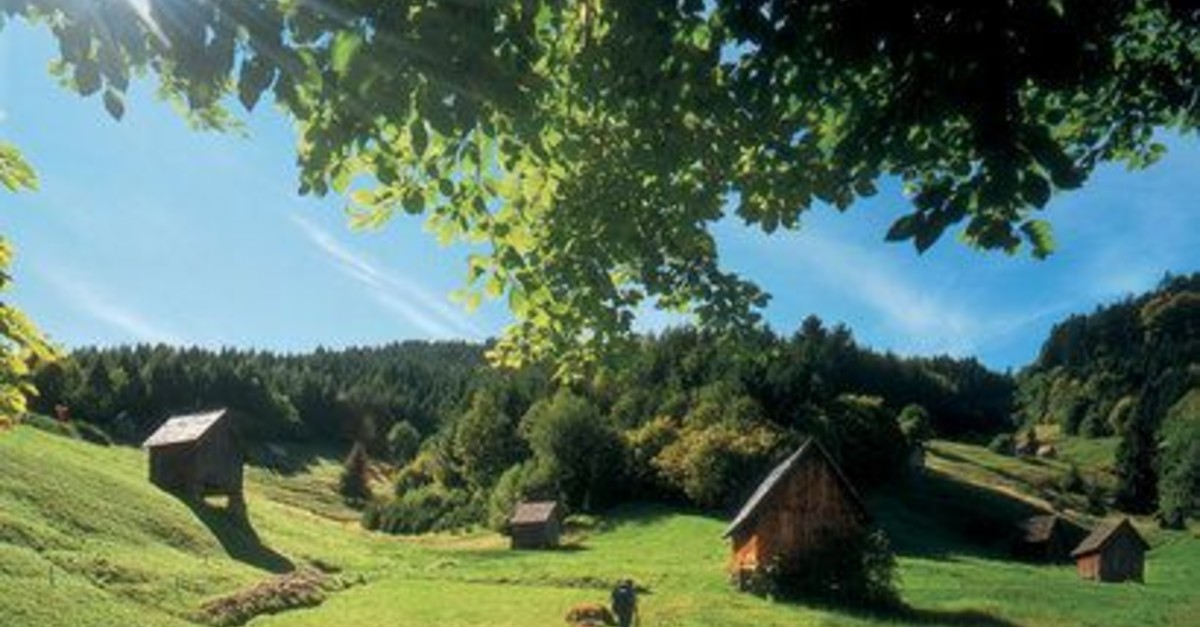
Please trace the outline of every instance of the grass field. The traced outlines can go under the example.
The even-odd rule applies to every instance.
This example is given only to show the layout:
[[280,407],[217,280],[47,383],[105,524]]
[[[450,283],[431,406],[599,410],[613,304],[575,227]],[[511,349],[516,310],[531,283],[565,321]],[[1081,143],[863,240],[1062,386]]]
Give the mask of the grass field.
[[572,603],[604,601],[613,580],[630,575],[649,591],[642,596],[643,625],[716,626],[927,624],[1028,625],[1192,625],[1200,614],[1200,545],[1193,533],[1153,533],[1146,585],[1096,585],[1079,581],[1070,567],[1039,567],[1008,561],[993,536],[1008,518],[1021,515],[1040,503],[1037,498],[1014,498],[1066,466],[997,457],[978,447],[938,442],[930,452],[931,475],[924,482],[871,497],[869,506],[879,523],[889,531],[899,554],[903,596],[913,611],[897,617],[864,616],[763,600],[731,591],[722,574],[727,548],[719,537],[725,521],[703,515],[644,506],[616,510],[571,538],[570,549],[540,553],[508,552],[503,538],[487,532],[396,538],[365,533],[330,493],[338,466],[320,461],[301,474],[284,477],[253,468],[247,475],[251,526],[239,525],[215,508],[190,508],[146,483],[144,453],[128,448],[102,448],[24,428],[0,434],[0,625],[187,625],[193,622],[203,601],[242,589],[290,567],[314,563],[340,569],[339,578],[358,584],[334,593],[321,606],[257,618],[252,625],[559,626]]

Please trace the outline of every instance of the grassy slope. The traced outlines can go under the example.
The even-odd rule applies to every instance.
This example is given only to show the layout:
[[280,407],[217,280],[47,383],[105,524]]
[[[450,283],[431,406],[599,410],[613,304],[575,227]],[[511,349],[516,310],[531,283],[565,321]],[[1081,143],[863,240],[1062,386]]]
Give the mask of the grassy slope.
[[[727,549],[719,537],[724,522],[707,517],[655,509],[633,509],[615,513],[604,527],[583,534],[575,549],[548,553],[507,552],[502,538],[484,533],[424,537],[409,540],[372,536],[345,521],[346,512],[326,495],[337,466],[319,463],[311,474],[284,479],[256,470],[248,473],[248,495],[253,526],[261,543],[214,512],[195,512],[145,483],[143,454],[129,449],[104,449],[22,428],[0,436],[0,625],[183,625],[204,599],[235,590],[269,575],[268,568],[317,559],[362,575],[367,583],[336,594],[321,607],[258,619],[254,625],[558,625],[571,603],[605,600],[607,587],[617,577],[631,576],[651,590],[643,597],[644,625],[776,625],[875,624],[879,620],[769,602],[731,592],[721,575]],[[1104,586],[1081,583],[1069,567],[1034,567],[1007,561],[976,537],[982,530],[972,515],[983,507],[1002,516],[1020,516],[1030,505],[947,479],[948,475],[1018,491],[1055,467],[992,456],[980,448],[938,443],[931,453],[931,466],[939,471],[923,487],[876,496],[870,506],[897,541],[905,599],[918,610],[911,619],[929,623],[1002,625],[1139,624],[1184,625],[1200,612],[1200,597],[1190,589],[1200,577],[1200,542],[1185,534],[1154,534],[1147,586]]]

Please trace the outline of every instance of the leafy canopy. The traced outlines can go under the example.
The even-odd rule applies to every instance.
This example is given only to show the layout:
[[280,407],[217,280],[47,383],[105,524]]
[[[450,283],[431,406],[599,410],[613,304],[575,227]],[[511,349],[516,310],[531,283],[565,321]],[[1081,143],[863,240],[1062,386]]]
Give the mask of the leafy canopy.
[[[0,426],[26,410],[26,397],[35,393],[30,381],[30,362],[49,361],[56,357],[56,351],[38,329],[22,312],[6,302],[0,302]],[[0,184],[9,192],[36,189],[38,183],[36,174],[17,149],[8,143],[0,142]],[[13,257],[13,248],[6,238],[0,237],[0,292],[7,290],[11,283],[11,276],[7,273]]]
[[178,104],[201,126],[226,127],[236,122],[225,106],[235,98],[248,110],[267,95],[296,122],[301,191],[346,194],[355,224],[376,227],[398,214],[423,214],[440,240],[479,244],[468,260],[464,301],[471,307],[485,297],[506,298],[516,320],[493,351],[501,365],[552,354],[566,373],[628,335],[636,310],[647,305],[686,312],[713,329],[746,328],[767,298],[755,285],[721,267],[710,226],[728,215],[765,231],[798,227],[803,213],[818,201],[846,209],[887,176],[904,181],[912,207],[886,234],[924,250],[955,224],[969,245],[1015,252],[1025,244],[1039,258],[1054,247],[1049,225],[1036,217],[1056,190],[1076,189],[1104,161],[1147,166],[1165,150],[1154,138],[1157,128],[1192,133],[1199,122],[1200,14],[1192,0],[899,0],[883,3],[860,0],[499,0],[472,3],[459,0],[137,0],[0,0],[0,12],[46,25],[59,38],[61,57],[53,71],[81,95],[99,95],[110,114],[120,118],[130,77],[148,69],[158,76],[163,97]]

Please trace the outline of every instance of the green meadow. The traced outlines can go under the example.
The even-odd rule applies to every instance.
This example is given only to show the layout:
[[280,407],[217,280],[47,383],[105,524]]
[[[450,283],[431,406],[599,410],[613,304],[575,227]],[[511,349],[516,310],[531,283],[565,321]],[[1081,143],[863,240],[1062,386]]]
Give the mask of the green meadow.
[[938,442],[930,449],[928,478],[872,496],[868,504],[878,524],[888,531],[899,558],[902,594],[909,611],[881,616],[765,600],[732,591],[724,578],[727,545],[719,538],[726,521],[706,514],[655,507],[628,507],[576,525],[561,551],[512,553],[503,537],[483,531],[413,537],[384,536],[364,531],[332,493],[339,465],[320,460],[289,477],[251,468],[246,475],[250,524],[237,523],[216,506],[188,506],[147,483],[144,452],[130,448],[102,447],[22,427],[0,435],[0,626],[127,625],[166,626],[202,623],[201,605],[298,567],[317,566],[340,583],[320,606],[256,617],[250,625],[380,625],[497,626],[560,625],[572,604],[605,601],[613,580],[632,576],[642,588],[642,625],[715,626],[924,624],[973,625],[1193,625],[1200,614],[1200,545],[1194,532],[1162,532],[1141,523],[1152,545],[1145,584],[1099,585],[1078,580],[1071,566],[1036,566],[1008,560],[1000,537],[1006,524],[1044,501],[1039,492],[1074,461],[1088,472],[1103,473],[1087,463],[1102,456],[1064,442],[1064,459],[1048,462],[1003,458],[976,446]]

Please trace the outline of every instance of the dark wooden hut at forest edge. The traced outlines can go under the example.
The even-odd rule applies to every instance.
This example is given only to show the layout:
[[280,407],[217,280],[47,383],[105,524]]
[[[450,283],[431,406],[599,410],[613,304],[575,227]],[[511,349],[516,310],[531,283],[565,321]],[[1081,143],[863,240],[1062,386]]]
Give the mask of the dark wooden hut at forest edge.
[[863,531],[869,520],[869,516],[858,495],[840,469],[819,443],[810,438],[794,453],[771,471],[742,508],[723,536],[732,539],[731,572],[740,581],[745,581],[745,576],[777,559],[790,561],[802,558],[806,554]]
[[151,482],[162,489],[187,498],[197,499],[212,495],[228,496],[231,509],[244,507],[243,486],[243,457],[227,410],[221,409],[215,411],[171,417],[154,432],[143,444],[150,457],[149,477]]
[[517,505],[508,522],[508,528],[511,539],[511,549],[534,549],[551,548],[558,545],[561,529],[562,508],[557,501],[543,501],[539,502],[523,502]]
[[1079,577],[1104,582],[1143,581],[1145,553],[1150,547],[1132,525],[1127,517],[1118,521],[1108,523],[1097,528],[1081,542],[1071,554],[1076,560]]
[[1050,562],[1063,562],[1069,558],[1071,548],[1083,535],[1082,530],[1056,514],[1033,516],[1017,523],[1012,549],[1014,556],[1028,560]]

